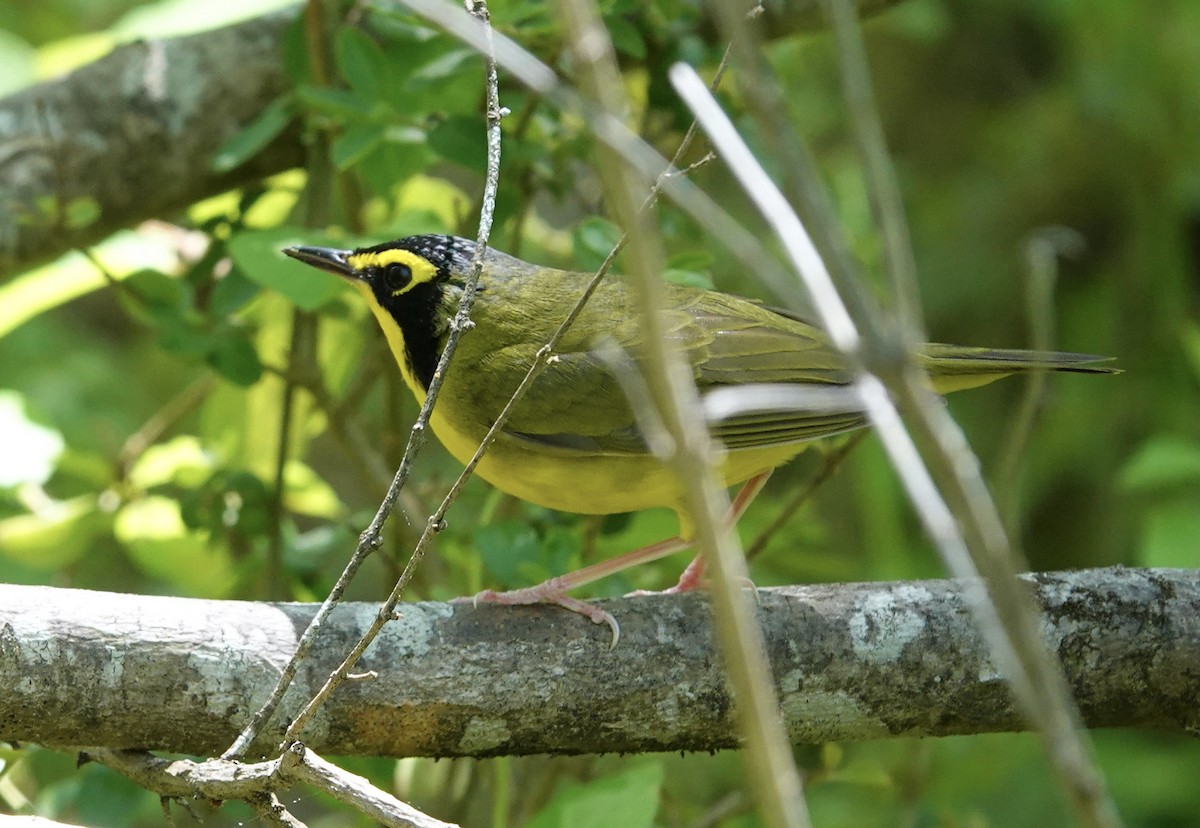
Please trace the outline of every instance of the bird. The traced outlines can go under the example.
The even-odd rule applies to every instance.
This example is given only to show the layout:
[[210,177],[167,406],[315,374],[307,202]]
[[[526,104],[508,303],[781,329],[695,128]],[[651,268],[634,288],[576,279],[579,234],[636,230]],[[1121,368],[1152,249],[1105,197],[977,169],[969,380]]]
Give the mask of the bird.
[[[665,506],[677,512],[680,535],[522,590],[480,593],[474,599],[507,604],[554,603],[611,626],[615,643],[620,627],[609,612],[566,594],[572,589],[633,565],[688,547],[692,531],[681,483],[653,450],[613,363],[598,347],[605,342],[623,349],[635,367],[643,340],[631,286],[617,276],[602,281],[477,466],[476,473],[504,493],[550,509],[587,514],[614,514]],[[444,446],[461,464],[468,462],[542,348],[577,302],[592,275],[536,265],[487,246],[484,252],[469,328],[460,339],[430,417],[431,428]],[[728,293],[668,282],[664,311],[666,336],[680,348],[700,393],[778,385],[828,389],[847,385],[855,378],[850,363],[822,330],[799,315]],[[423,404],[468,279],[477,243],[454,235],[415,235],[355,249],[297,246],[284,248],[286,256],[346,279],[365,299],[384,334],[406,385]],[[784,410],[735,416],[710,424],[711,434],[723,447],[717,472],[727,486],[743,484],[728,518],[736,521],[773,471],[815,442],[866,426],[863,412],[849,403],[844,410]],[[915,355],[939,394],[982,385],[1011,374],[1041,370],[1086,373],[1115,373],[1107,358],[1084,354],[926,344]],[[699,568],[694,562],[675,589],[686,590],[700,585]]]

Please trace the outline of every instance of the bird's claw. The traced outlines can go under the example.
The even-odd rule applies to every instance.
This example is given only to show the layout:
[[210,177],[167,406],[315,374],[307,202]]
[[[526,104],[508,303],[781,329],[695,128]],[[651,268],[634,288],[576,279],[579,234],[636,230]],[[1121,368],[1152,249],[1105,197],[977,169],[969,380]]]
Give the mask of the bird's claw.
[[568,596],[563,591],[542,586],[502,592],[491,590],[484,590],[472,596],[454,599],[453,603],[464,603],[470,601],[476,609],[480,603],[491,603],[503,605],[528,605],[540,603],[550,603],[584,616],[596,624],[605,624],[610,628],[612,635],[610,649],[615,648],[620,640],[620,625],[612,614],[596,605]]

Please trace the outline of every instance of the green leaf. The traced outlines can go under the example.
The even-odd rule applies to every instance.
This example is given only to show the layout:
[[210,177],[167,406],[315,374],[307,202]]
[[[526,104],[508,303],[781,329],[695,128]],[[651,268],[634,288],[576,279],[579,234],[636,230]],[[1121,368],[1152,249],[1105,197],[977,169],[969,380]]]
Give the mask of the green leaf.
[[180,505],[172,499],[155,496],[141,499],[128,504],[117,513],[113,528],[114,534],[123,545],[131,560],[146,574],[164,581],[185,594],[206,597],[222,597],[232,588],[235,578],[231,562],[227,555],[209,545],[206,533],[189,530],[181,516]]
[[479,528],[476,534],[476,546],[486,567],[505,589],[521,584],[526,573],[545,571],[541,562],[540,543],[536,530],[527,524],[517,521],[506,521]]
[[639,60],[644,59],[647,53],[647,46],[641,31],[625,17],[615,15],[604,18],[614,47],[618,52]]
[[1200,443],[1171,435],[1166,435],[1153,438],[1143,446],[1124,467],[1120,474],[1120,485],[1128,491],[1141,492],[1183,486],[1200,482]]
[[[393,197],[398,182],[406,182],[426,169],[436,158],[424,143],[419,144],[395,143],[389,140],[381,143],[358,163],[356,171],[368,187],[377,195],[383,198]],[[439,222],[429,232],[444,232],[446,228],[445,222]],[[405,229],[395,235],[407,235],[418,231]]]
[[308,465],[298,460],[293,459],[288,461],[284,471],[284,499],[287,510],[292,513],[333,520],[344,517],[346,510],[333,488]]
[[1180,502],[1164,504],[1154,508],[1146,518],[1142,528],[1139,555],[1141,566],[1194,569],[1200,566],[1200,512],[1193,497]]
[[159,337],[159,344],[166,350],[179,355],[192,358],[205,357],[216,347],[215,342],[216,335],[199,324],[195,321],[180,316],[172,319],[160,318]]
[[260,289],[258,285],[248,279],[240,269],[234,268],[216,282],[208,301],[208,311],[214,318],[224,318],[238,311],[257,295]]
[[322,243],[314,232],[285,227],[262,230],[248,230],[237,233],[229,240],[228,249],[235,266],[249,279],[262,286],[278,292],[304,310],[315,310],[331,300],[342,289],[340,280],[335,276],[288,259],[280,251],[288,245],[312,245]]
[[476,51],[465,48],[455,48],[441,55],[422,66],[413,73],[410,79],[412,84],[419,87],[442,83],[462,71],[466,62],[477,57]]
[[331,155],[334,165],[340,170],[344,170],[357,163],[379,145],[384,135],[384,129],[376,124],[366,123],[349,125],[339,137],[335,140],[331,149]]
[[0,554],[13,561],[44,571],[55,571],[77,560],[86,553],[97,536],[107,531],[111,522],[111,515],[98,509],[95,495],[83,495],[72,500],[54,503],[33,514],[19,515],[0,520]]
[[308,110],[328,116],[344,122],[349,122],[369,118],[374,110],[374,103],[361,99],[351,91],[303,85],[296,88],[295,93],[297,100]]
[[24,88],[36,78],[36,50],[22,39],[8,31],[0,30],[0,95],[6,95]]
[[205,450],[199,439],[192,435],[181,435],[168,441],[151,446],[143,452],[129,472],[128,481],[132,486],[143,491],[162,485],[172,484],[189,488],[201,485],[211,474],[213,459]]
[[[179,320],[185,313],[189,304],[189,286],[181,280],[171,277],[157,270],[145,269],[136,272],[127,277],[124,284],[134,299],[126,303],[131,313],[157,325],[169,325],[174,320]],[[123,294],[117,294],[124,300]]]
[[676,268],[669,268],[661,274],[666,281],[681,285],[713,290],[714,284],[710,273]]
[[248,472],[219,470],[180,500],[180,515],[185,525],[191,530],[206,530],[217,535],[233,528],[248,536],[260,534],[265,530],[269,496],[269,489],[262,480]]
[[101,210],[98,202],[95,198],[88,196],[81,196],[73,199],[66,204],[65,224],[69,229],[78,230],[88,227],[100,218]]
[[573,236],[575,256],[583,267],[594,271],[604,260],[620,238],[621,232],[614,224],[600,217],[589,217],[575,227]]
[[211,161],[211,167],[214,172],[223,173],[234,169],[254,156],[263,149],[285,129],[295,116],[294,99],[289,95],[278,97],[265,107],[262,112],[241,130],[225,141],[215,152]]
[[225,378],[236,384],[244,387],[252,385],[262,377],[263,369],[256,350],[250,339],[241,332],[230,331],[214,338],[212,348],[206,355],[206,361]]
[[615,825],[624,828],[651,828],[659,805],[659,795],[663,777],[662,764],[648,763],[614,776],[601,778],[584,784],[568,782],[557,791],[545,808],[526,824],[526,828],[608,828]]
[[682,251],[669,257],[667,264],[669,268],[694,271],[704,271],[710,269],[714,264],[715,258],[709,251],[699,249]]
[[427,138],[429,147],[441,157],[476,171],[482,176],[486,171],[487,152],[485,123],[481,118],[462,115],[448,117],[429,131]]
[[346,26],[339,30],[336,37],[335,50],[336,60],[342,76],[360,98],[370,101],[382,100],[393,86],[390,65],[378,44],[358,28]]

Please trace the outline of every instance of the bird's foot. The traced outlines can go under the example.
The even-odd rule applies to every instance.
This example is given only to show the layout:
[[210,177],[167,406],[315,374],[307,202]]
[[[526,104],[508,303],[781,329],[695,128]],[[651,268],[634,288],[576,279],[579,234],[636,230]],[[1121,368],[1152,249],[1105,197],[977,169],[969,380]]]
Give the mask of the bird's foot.
[[476,606],[481,603],[491,603],[505,605],[528,605],[542,603],[554,604],[584,616],[596,624],[605,624],[610,628],[612,635],[611,647],[615,649],[620,637],[620,626],[612,614],[593,604],[569,596],[557,577],[535,586],[514,590],[499,592],[492,590],[484,590],[471,597],[459,598],[454,602],[470,602]]

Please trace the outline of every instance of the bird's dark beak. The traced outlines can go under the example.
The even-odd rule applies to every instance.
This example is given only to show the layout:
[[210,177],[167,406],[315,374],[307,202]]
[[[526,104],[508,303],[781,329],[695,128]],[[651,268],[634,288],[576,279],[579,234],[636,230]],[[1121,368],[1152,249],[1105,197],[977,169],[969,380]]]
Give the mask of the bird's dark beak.
[[288,256],[316,268],[327,271],[351,281],[358,281],[361,277],[347,262],[348,257],[353,251],[316,247],[287,247],[282,251]]

